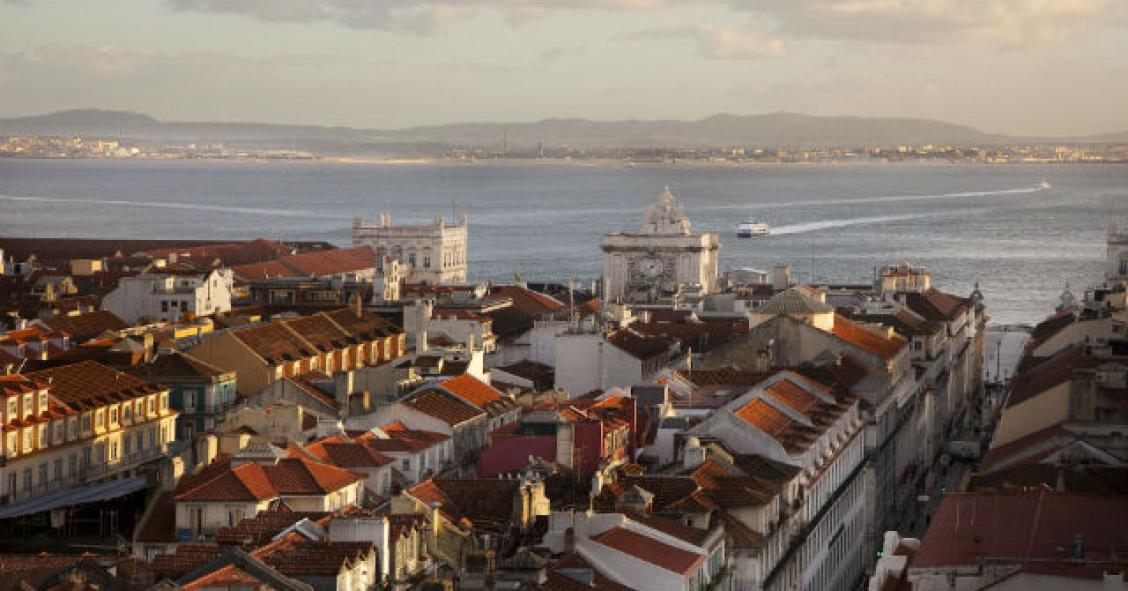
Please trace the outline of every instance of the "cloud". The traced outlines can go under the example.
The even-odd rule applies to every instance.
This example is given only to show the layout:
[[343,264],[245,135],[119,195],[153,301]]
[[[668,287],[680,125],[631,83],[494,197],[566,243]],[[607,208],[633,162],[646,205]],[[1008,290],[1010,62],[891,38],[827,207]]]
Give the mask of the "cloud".
[[784,43],[780,38],[767,36],[745,29],[720,25],[700,25],[693,30],[693,36],[702,54],[708,57],[720,59],[751,59],[784,57],[786,53]]
[[327,22],[358,29],[374,29],[421,34],[431,34],[442,30],[457,20],[468,18],[481,8],[489,8],[502,11],[512,25],[518,25],[543,16],[555,11],[576,9],[626,11],[649,10],[673,5],[672,0],[444,0],[419,2],[412,0],[165,0],[174,10],[242,15],[266,22]]
[[764,35],[749,28],[743,28],[725,25],[701,24],[703,25],[642,30],[626,34],[622,38],[632,40],[688,39],[694,42],[703,56],[715,59],[756,59],[785,57],[787,50],[782,39],[774,36]]
[[872,42],[886,42],[915,45],[953,45],[969,43],[982,43],[1008,49],[1016,49],[1060,43],[1080,35],[1114,9],[1112,2],[1122,0],[729,0],[731,6],[770,19],[778,25],[781,33],[797,37]]

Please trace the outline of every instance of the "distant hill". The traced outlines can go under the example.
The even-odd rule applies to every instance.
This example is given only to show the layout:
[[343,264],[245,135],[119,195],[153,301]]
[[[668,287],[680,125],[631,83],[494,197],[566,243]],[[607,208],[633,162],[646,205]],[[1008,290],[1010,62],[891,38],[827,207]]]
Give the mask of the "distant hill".
[[[546,147],[603,148],[683,148],[729,146],[837,146],[921,144],[985,144],[1014,142],[1022,139],[983,132],[967,126],[926,119],[810,116],[792,113],[745,115],[720,114],[693,121],[659,120],[595,121],[583,119],[548,119],[534,122],[512,123],[498,122],[437,125],[391,130],[248,123],[203,122],[163,122],[139,113],[87,109],[66,111],[31,117],[0,119],[0,134],[53,135],[85,135],[162,142],[224,143],[232,146],[301,148],[325,154],[366,154],[378,152],[425,152],[452,146],[500,146],[503,134],[510,149],[529,148],[543,143]],[[1128,141],[1128,132],[1074,139],[1073,141]]]

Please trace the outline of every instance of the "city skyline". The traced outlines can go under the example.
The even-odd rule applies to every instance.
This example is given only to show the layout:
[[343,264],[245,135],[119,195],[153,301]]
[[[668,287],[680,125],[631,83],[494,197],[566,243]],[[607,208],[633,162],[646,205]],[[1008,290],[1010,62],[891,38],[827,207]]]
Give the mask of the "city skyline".
[[1024,136],[1068,136],[1123,131],[1128,124],[1116,98],[1128,91],[1128,67],[1116,60],[1128,47],[1128,7],[1101,0],[1044,3],[952,0],[925,2],[812,0],[801,2],[718,1],[689,7],[662,0],[587,0],[563,6],[532,0],[517,3],[295,0],[280,3],[126,0],[79,13],[74,2],[0,2],[0,118],[33,115],[64,109],[90,107],[144,112],[163,120],[268,122],[391,129],[421,125],[479,121],[529,121],[554,117],[691,120],[722,112],[741,114],[786,111],[825,115],[927,118],[972,126],[985,132]]

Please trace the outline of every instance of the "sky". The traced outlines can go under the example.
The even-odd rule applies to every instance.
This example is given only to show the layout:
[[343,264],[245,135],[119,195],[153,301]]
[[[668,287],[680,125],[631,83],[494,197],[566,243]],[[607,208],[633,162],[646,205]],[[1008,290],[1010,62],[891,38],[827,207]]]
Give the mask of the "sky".
[[478,121],[527,121],[557,117],[600,119],[697,119],[717,113],[749,114],[784,111],[810,114],[932,118],[1012,135],[1070,135],[1128,131],[1128,0],[437,0],[429,3],[404,0],[0,0],[0,118],[78,108],[133,110],[165,120],[244,121],[382,128]]

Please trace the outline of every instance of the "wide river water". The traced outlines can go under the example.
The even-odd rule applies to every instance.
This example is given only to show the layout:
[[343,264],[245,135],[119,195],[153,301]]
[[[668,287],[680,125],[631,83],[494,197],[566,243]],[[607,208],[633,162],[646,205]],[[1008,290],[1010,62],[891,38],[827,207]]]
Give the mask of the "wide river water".
[[[509,281],[518,272],[527,280],[590,281],[600,274],[599,236],[610,231],[638,229],[643,212],[666,184],[677,193],[696,229],[717,232],[722,242],[721,269],[789,263],[798,280],[866,282],[875,266],[907,260],[930,267],[937,287],[965,296],[979,280],[994,323],[1033,322],[1048,314],[1067,280],[1076,292],[1101,279],[1108,217],[1128,213],[1128,166],[1098,165],[801,164],[737,166],[540,162],[380,164],[190,161],[0,160],[0,236],[146,238],[327,240],[344,246],[350,243],[351,219],[359,214],[373,221],[381,210],[390,212],[394,222],[417,223],[454,212],[470,216],[470,274],[475,279]],[[752,215],[768,222],[774,233],[767,238],[735,239],[735,224]]]

